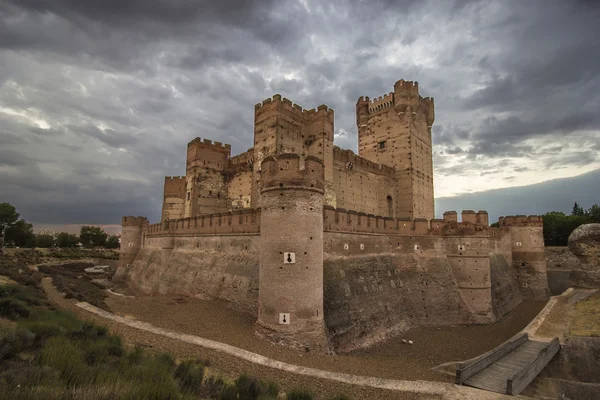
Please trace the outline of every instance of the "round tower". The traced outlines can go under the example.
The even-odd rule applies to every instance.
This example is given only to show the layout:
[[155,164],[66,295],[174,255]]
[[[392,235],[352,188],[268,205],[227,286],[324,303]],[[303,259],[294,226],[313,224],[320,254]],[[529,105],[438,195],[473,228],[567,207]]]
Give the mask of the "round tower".
[[119,267],[127,267],[132,264],[142,245],[143,232],[148,223],[148,219],[144,217],[124,216],[122,219],[122,230],[120,248]]
[[317,158],[310,156],[303,160],[296,154],[280,154],[277,158],[270,156],[263,160],[261,171],[263,186],[261,192],[261,245],[257,334],[278,343],[298,348],[321,351],[327,351],[329,347],[323,319],[323,213],[324,191],[324,163]]

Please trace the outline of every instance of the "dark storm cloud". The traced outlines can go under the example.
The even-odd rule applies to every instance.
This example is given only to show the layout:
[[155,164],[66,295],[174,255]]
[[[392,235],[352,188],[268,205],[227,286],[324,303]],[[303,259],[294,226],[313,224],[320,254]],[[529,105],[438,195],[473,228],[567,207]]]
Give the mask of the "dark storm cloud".
[[[234,154],[252,147],[254,105],[277,92],[308,109],[325,103],[336,111],[336,145],[356,150],[355,102],[359,96],[376,97],[391,91],[396,79],[419,80],[421,95],[436,97],[436,122],[432,128],[436,173],[445,177],[484,176],[499,182],[520,174],[597,165],[600,152],[600,78],[600,52],[595,38],[600,36],[598,3],[579,1],[379,1],[253,0],[249,1],[143,0],[5,0],[0,6],[0,201],[10,200],[33,222],[118,223],[122,214],[146,214],[155,221],[161,210],[163,176],[184,174],[186,142],[197,136],[232,144]],[[518,165],[535,159],[538,164]]]

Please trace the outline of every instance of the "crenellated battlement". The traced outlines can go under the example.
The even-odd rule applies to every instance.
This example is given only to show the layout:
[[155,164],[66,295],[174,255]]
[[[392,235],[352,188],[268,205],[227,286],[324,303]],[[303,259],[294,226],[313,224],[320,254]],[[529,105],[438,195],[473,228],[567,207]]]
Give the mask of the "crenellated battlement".
[[277,110],[283,110],[303,119],[309,119],[319,115],[319,116],[326,115],[333,123],[334,110],[326,105],[321,105],[316,108],[318,109],[305,109],[300,105],[284,97],[282,98],[280,94],[275,94],[272,98],[268,98],[255,105],[255,115],[257,116],[265,112]]
[[262,161],[261,174],[261,179],[263,183],[263,191],[275,188],[302,187],[302,186],[316,190],[324,191],[324,165],[322,161],[316,157],[310,156],[302,159],[300,155],[292,153],[286,153],[276,156],[268,156]]
[[196,146],[201,149],[215,150],[217,151],[231,153],[231,144],[224,144],[220,142],[214,141],[207,139],[202,139],[199,137],[197,137],[188,143],[188,148]]
[[395,99],[397,103],[410,103],[414,101],[413,99],[417,100],[420,98],[417,81],[406,81],[402,79],[395,83],[394,88]]
[[384,109],[392,107],[395,105],[394,100],[394,94],[395,93],[391,92],[385,95],[380,96],[376,99],[371,100],[369,103],[369,113],[373,113],[384,110]]
[[148,220],[146,217],[138,216],[137,217],[133,216],[123,216],[121,225],[124,227],[127,226],[134,226],[142,228],[144,225],[148,224]]
[[[392,218],[357,212],[329,206],[324,206],[324,230],[332,232],[365,233],[410,236],[489,236],[489,226],[485,223],[470,222],[468,216],[466,221],[460,222],[453,220],[433,219],[429,220],[420,218],[413,219],[405,218]],[[487,212],[483,211],[472,215],[480,215],[481,220]],[[447,215],[456,214],[456,212],[451,212]],[[468,211],[465,215],[471,215]]]
[[191,218],[172,219],[161,223],[152,224],[147,226],[146,235],[150,237],[178,235],[200,235],[238,234],[258,234],[260,231],[260,221],[261,209],[240,209],[221,213],[204,214]]
[[245,152],[230,158],[230,164],[232,167],[237,165],[244,164],[252,163],[254,159],[254,148],[250,148]]
[[185,181],[186,177],[187,176],[165,176],[165,181]]
[[379,164],[371,161],[356,154],[352,150],[346,149],[342,149],[338,146],[334,146],[333,151],[334,160],[339,161],[346,163],[353,163],[353,167],[361,168],[377,174],[391,177],[395,177],[395,172],[394,168],[383,164]]
[[500,217],[498,222],[500,227],[509,227],[513,226],[517,227],[534,226],[539,227],[543,226],[543,221],[542,216],[534,215],[527,216],[523,215],[518,215],[514,216],[504,216]]

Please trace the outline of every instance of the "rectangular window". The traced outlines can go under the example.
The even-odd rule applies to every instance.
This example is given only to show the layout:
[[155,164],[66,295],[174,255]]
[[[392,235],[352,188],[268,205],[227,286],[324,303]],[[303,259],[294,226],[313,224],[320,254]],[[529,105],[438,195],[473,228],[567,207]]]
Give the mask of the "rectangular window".
[[386,141],[381,141],[379,142],[378,143],[378,148],[381,149],[385,149],[386,147]]
[[190,192],[187,192],[187,199],[189,202],[190,198]]

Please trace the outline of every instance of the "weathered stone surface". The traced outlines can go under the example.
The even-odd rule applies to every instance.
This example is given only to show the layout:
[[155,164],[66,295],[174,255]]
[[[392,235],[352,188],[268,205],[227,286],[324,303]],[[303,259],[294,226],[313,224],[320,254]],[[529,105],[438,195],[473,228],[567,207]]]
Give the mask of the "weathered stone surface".
[[568,246],[558,246],[554,247],[545,247],[544,251],[547,267],[549,269],[563,269],[565,270],[578,269],[580,265],[580,261],[570,250]]
[[587,288],[600,288],[600,270],[572,270],[570,274],[570,285],[574,287]]
[[581,260],[581,269],[588,270],[596,270],[600,269],[600,224],[586,224],[580,226],[573,231],[569,237],[568,243],[570,251]]

